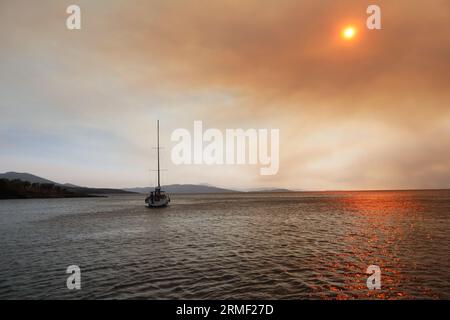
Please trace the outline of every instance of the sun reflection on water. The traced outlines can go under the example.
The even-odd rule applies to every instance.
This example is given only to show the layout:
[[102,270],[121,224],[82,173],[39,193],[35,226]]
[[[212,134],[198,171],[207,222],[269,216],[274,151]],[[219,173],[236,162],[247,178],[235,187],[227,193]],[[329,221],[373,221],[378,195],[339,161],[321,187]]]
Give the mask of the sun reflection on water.
[[[325,291],[324,298],[341,299],[367,298],[384,299],[400,299],[411,298],[403,284],[410,282],[413,277],[410,273],[405,273],[404,269],[414,271],[415,264],[411,263],[415,259],[405,259],[400,256],[407,256],[414,257],[414,252],[405,252],[402,243],[414,235],[417,228],[417,222],[421,221],[422,204],[413,194],[391,191],[393,192],[356,192],[338,196],[337,209],[347,213],[351,212],[353,216],[352,225],[348,227],[349,232],[345,233],[341,241],[345,244],[345,249],[331,257],[323,266],[325,276],[318,276],[318,280],[324,282],[326,277],[328,282],[331,274],[335,279],[336,285],[329,284],[328,288],[331,295]],[[382,290],[369,290],[366,284],[367,278],[371,275],[365,273],[368,266],[373,264],[380,266],[381,272]],[[422,290],[426,296],[439,297],[424,286]],[[327,260],[321,260],[322,263]]]

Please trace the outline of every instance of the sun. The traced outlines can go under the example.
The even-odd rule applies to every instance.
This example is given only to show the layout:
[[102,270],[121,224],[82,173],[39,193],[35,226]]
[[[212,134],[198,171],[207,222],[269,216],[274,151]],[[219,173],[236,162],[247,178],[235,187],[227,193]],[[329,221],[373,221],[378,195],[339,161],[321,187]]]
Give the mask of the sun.
[[344,28],[341,33],[342,38],[344,38],[346,40],[350,40],[354,38],[356,34],[357,31],[355,27],[351,26],[348,26]]

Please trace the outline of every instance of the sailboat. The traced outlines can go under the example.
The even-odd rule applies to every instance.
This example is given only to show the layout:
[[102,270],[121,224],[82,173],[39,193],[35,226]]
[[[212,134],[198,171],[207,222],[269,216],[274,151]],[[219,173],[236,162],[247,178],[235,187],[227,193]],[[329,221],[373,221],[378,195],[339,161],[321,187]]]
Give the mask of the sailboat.
[[161,190],[160,181],[160,158],[159,135],[159,120],[157,120],[157,161],[157,186],[154,191],[150,192],[150,194],[146,197],[145,201],[147,208],[155,208],[166,207],[170,202],[170,196],[165,191]]

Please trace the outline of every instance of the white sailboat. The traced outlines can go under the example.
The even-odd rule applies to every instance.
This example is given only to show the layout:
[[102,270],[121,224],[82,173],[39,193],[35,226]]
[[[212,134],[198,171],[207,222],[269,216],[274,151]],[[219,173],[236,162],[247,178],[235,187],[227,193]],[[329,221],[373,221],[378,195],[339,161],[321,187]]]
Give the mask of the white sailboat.
[[165,191],[161,190],[160,181],[160,158],[159,135],[159,120],[157,120],[157,161],[157,186],[154,191],[150,192],[149,196],[146,197],[145,202],[147,207],[151,208],[155,208],[166,207],[170,202],[170,196]]

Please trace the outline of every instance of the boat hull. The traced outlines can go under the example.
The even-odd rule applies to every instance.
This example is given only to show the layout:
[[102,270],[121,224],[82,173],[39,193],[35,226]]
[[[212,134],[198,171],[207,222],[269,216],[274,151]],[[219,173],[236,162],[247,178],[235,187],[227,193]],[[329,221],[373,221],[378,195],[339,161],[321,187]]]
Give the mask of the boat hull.
[[169,201],[163,201],[165,202],[160,201],[162,202],[147,203],[146,207],[147,206],[149,208],[160,208],[167,207],[169,203]]
[[170,198],[168,195],[164,195],[163,198],[158,199],[160,200],[155,200],[154,198],[153,202],[150,197],[147,197],[145,201],[148,208],[160,208],[168,206],[170,202]]

